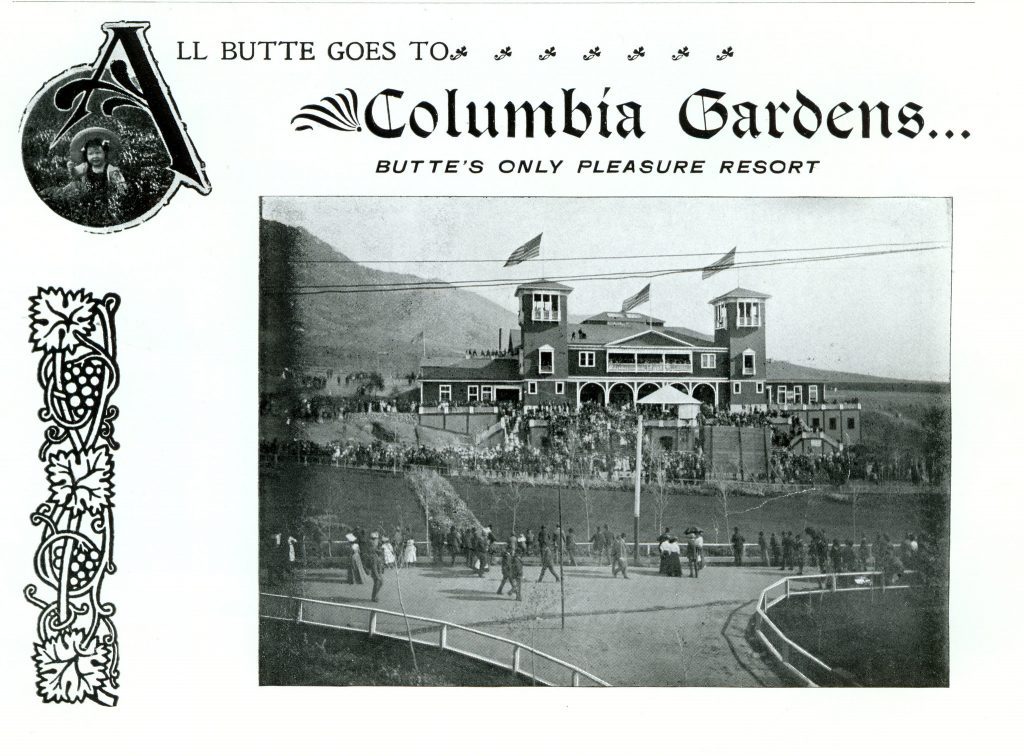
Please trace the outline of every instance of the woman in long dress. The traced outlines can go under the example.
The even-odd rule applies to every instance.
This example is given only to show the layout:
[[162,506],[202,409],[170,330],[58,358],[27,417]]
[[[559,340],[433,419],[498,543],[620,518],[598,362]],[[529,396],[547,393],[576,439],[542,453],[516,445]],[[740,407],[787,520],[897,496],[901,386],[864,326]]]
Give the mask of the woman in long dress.
[[345,537],[349,540],[351,549],[351,561],[353,582],[360,585],[364,584],[368,579],[368,575],[364,566],[359,545],[354,535],[350,534],[351,538]]
[[663,545],[668,547],[666,550],[666,574],[670,577],[681,577],[680,547],[677,539],[673,536]]
[[411,536],[406,540],[403,552],[403,560],[405,565],[415,564],[417,560],[416,544]]
[[396,562],[396,557],[394,547],[388,538],[384,538],[382,544],[382,549],[385,568],[391,568],[395,566]]

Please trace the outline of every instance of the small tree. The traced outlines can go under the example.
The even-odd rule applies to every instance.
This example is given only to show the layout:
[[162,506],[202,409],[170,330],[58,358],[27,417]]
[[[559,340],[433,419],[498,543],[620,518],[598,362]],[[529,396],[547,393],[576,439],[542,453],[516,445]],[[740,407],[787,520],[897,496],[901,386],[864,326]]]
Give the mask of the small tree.
[[661,533],[664,526],[664,518],[669,500],[668,477],[664,464],[660,464],[654,472],[654,499],[655,525],[656,532]]
[[923,447],[927,472],[932,483],[939,484],[945,481],[948,470],[950,455],[950,433],[949,418],[946,409],[939,407],[931,407],[925,411],[922,423],[924,434]]

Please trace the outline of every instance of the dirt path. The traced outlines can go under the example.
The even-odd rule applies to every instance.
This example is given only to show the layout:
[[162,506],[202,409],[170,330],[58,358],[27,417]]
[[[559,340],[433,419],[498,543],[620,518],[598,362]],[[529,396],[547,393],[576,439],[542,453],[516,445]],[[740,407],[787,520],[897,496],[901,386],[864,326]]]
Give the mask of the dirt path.
[[[560,629],[560,588],[548,575],[543,583],[536,583],[539,568],[527,566],[522,603],[496,594],[501,572],[496,564],[484,578],[478,578],[464,564],[449,568],[426,564],[387,575],[379,607],[399,611],[397,584],[400,580],[406,612],[445,620],[518,640],[578,666],[615,685],[774,687],[784,684],[771,666],[751,646],[746,635],[760,590],[778,578],[778,571],[759,567],[709,567],[699,580],[665,578],[652,568],[631,570],[629,581],[611,577],[610,568],[580,567],[566,569],[565,598],[566,628]],[[369,605],[370,586],[348,585],[341,570],[310,570],[298,576],[294,591],[315,599]]]

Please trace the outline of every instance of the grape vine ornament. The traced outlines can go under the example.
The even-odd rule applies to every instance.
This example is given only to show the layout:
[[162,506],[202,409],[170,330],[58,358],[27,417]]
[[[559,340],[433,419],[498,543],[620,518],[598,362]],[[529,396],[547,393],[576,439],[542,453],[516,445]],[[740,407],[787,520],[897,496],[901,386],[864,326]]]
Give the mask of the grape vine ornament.
[[88,700],[111,707],[117,703],[118,653],[113,604],[101,601],[103,578],[116,570],[112,557],[113,540],[114,452],[119,448],[113,437],[113,425],[119,410],[109,402],[119,383],[114,317],[121,299],[114,293],[98,299],[83,290],[69,291],[59,288],[41,288],[30,300],[31,331],[29,340],[35,352],[42,352],[37,376],[45,398],[39,417],[47,426],[38,458],[45,463],[49,496],[31,515],[31,522],[44,530],[33,564],[40,585],[30,584],[24,589],[25,598],[40,609],[34,656],[38,694],[47,703],[78,703]]

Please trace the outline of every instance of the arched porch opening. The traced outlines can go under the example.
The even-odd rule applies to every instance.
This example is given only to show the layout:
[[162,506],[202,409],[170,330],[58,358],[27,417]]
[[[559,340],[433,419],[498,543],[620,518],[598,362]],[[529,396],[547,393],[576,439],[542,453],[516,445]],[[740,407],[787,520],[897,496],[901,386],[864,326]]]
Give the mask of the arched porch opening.
[[717,391],[713,386],[706,383],[700,383],[693,387],[692,397],[704,403],[710,404],[717,409],[718,403],[718,398]]
[[612,385],[608,393],[608,404],[612,406],[632,406],[635,400],[634,391],[631,385],[621,383]]
[[590,404],[594,404],[602,407],[606,404],[604,387],[596,383],[586,383],[580,388],[579,397],[579,405]]

